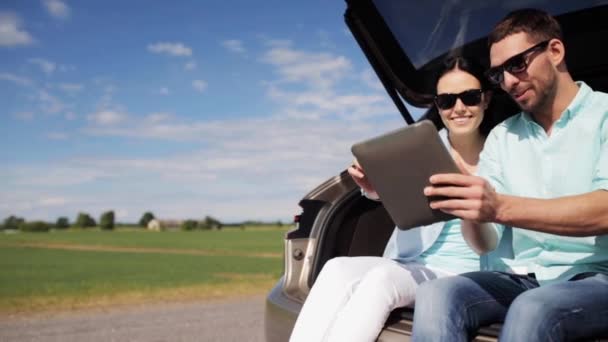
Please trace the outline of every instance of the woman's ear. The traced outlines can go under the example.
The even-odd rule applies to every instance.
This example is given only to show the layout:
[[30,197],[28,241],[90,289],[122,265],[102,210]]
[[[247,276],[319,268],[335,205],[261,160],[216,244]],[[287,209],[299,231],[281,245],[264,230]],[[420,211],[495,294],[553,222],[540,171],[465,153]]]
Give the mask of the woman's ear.
[[484,92],[483,100],[484,102],[484,110],[487,109],[490,103],[492,98],[493,92],[488,90]]

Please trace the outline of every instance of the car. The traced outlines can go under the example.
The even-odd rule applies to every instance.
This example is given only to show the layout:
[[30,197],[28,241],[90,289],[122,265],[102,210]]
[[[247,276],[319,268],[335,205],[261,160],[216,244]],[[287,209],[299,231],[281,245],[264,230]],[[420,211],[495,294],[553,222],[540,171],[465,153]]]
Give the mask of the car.
[[[518,1],[480,0],[461,1],[443,0],[412,1],[390,0],[346,0],[345,21],[388,94],[408,125],[416,121],[411,114],[411,107],[431,108],[434,88],[432,73],[446,54],[457,52],[468,57],[476,57],[482,64],[489,65],[489,54],[485,36],[501,18],[514,9],[528,7],[540,8],[554,15],[562,25],[567,53],[566,62],[575,80],[583,80],[596,90],[608,92],[608,50],[603,46],[608,36],[608,5],[601,5],[602,1],[579,0],[574,1],[522,0]],[[323,265],[332,258],[340,256],[380,256],[394,228],[393,223],[381,203],[364,198],[348,173],[344,172],[329,179],[304,196],[299,204],[302,211],[296,218],[296,228],[286,233],[284,244],[284,273],[267,296],[265,311],[265,333],[267,342],[287,341],[301,308]],[[392,312],[377,341],[408,341],[411,333],[413,309],[399,309]],[[498,88],[493,98],[503,110],[498,114],[502,120],[519,111],[512,100]],[[500,331],[500,323],[480,329],[476,341],[495,341]],[[419,120],[426,119],[424,114]]]

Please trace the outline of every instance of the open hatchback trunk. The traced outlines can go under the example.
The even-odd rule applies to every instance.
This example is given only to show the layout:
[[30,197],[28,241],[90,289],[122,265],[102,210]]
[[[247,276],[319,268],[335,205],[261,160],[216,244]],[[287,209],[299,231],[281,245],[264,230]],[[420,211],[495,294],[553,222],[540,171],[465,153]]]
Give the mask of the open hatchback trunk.
[[[608,92],[608,49],[605,44],[608,33],[608,6],[605,1],[500,1],[470,0],[465,1],[441,0],[412,1],[390,0],[346,0],[345,21],[375,72],[406,122],[415,122],[410,111],[412,107],[431,108],[433,96],[432,76],[439,62],[447,54],[457,51],[463,55],[476,58],[487,67],[489,63],[486,35],[501,18],[516,8],[530,7],[541,8],[556,16],[563,28],[569,69],[575,80],[583,80],[595,90]],[[362,197],[359,190],[345,171],[310,191],[300,202],[302,213],[298,216],[297,228],[287,233],[285,238],[284,273],[267,297],[265,324],[267,341],[287,341],[303,302],[325,262],[337,256],[381,255],[394,227],[382,204]],[[401,309],[392,312],[378,341],[408,341],[411,330],[412,309]],[[502,111],[494,114],[503,119],[518,112],[513,102],[501,91],[497,89],[494,99]],[[495,325],[480,330],[477,341],[495,341],[501,325]],[[409,210],[405,203],[403,210]]]

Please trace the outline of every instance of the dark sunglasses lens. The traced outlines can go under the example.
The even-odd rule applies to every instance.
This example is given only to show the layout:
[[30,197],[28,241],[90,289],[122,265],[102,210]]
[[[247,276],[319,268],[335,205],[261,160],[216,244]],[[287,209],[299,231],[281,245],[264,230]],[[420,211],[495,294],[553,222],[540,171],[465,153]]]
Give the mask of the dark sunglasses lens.
[[470,106],[474,106],[478,105],[481,101],[481,92],[478,90],[468,90],[470,91],[463,92],[460,96],[460,98],[465,105]]
[[512,73],[519,73],[525,70],[527,66],[526,65],[526,61],[523,55],[518,55],[513,57],[508,61],[504,67],[507,72]]
[[455,105],[456,99],[456,95],[450,94],[439,94],[441,95],[437,95],[435,101],[437,105],[440,109],[447,109],[451,108]]

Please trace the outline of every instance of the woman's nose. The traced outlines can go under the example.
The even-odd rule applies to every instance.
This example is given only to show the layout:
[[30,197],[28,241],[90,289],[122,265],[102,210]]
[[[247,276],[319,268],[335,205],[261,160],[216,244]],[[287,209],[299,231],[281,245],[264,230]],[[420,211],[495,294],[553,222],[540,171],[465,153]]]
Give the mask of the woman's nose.
[[456,113],[462,113],[466,111],[466,107],[462,102],[460,98],[457,98],[454,108],[454,109]]

